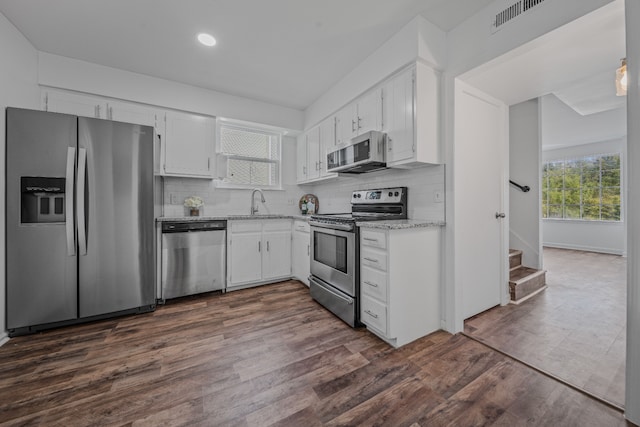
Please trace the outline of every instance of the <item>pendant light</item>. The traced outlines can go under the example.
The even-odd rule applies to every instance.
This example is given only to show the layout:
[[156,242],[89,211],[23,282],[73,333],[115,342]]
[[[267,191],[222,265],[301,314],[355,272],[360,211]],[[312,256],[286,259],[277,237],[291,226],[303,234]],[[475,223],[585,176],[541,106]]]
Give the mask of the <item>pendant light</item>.
[[626,57],[621,60],[621,66],[616,71],[616,96],[623,96],[627,95],[627,74]]

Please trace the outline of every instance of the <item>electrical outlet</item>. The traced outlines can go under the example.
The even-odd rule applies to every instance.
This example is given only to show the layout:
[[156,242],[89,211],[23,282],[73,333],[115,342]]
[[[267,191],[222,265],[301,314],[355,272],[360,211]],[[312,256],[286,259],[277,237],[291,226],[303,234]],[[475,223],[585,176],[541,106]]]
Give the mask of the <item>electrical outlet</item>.
[[171,193],[169,194],[170,198],[170,204],[174,205],[179,204],[180,204],[178,195],[175,193]]
[[289,198],[287,202],[289,206],[293,206],[295,204],[295,200],[293,198]]
[[444,197],[443,192],[439,190],[435,190],[433,194],[434,196],[434,202],[439,203],[443,202],[444,201]]

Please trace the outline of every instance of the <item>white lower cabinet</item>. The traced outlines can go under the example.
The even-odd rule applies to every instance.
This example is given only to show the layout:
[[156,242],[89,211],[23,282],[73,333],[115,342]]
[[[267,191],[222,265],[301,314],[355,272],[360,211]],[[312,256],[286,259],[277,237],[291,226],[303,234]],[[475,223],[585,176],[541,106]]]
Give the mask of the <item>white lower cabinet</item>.
[[307,221],[295,220],[293,228],[293,232],[292,263],[292,276],[309,286],[309,282],[308,278],[310,274],[310,227]]
[[227,247],[227,290],[235,290],[291,277],[291,219],[274,219],[272,220],[237,220],[228,222]]
[[383,230],[362,227],[360,234],[360,320],[368,329],[393,346],[399,347],[435,331],[440,329],[441,243],[440,227],[427,227]]

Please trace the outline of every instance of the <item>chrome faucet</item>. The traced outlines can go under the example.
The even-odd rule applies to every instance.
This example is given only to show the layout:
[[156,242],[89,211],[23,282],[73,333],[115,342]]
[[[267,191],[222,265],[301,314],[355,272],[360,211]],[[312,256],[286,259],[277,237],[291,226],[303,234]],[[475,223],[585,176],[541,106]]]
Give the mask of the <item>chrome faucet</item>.
[[255,215],[258,211],[258,206],[255,205],[255,197],[254,197],[256,192],[259,192],[261,196],[261,202],[264,203],[266,202],[264,195],[261,189],[257,188],[253,190],[251,196],[251,215]]

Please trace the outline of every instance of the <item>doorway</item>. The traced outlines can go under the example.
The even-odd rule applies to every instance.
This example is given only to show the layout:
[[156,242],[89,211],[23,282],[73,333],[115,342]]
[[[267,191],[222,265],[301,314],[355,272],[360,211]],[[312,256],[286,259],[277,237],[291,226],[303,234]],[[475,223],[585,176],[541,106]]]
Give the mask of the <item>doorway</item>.
[[[502,306],[471,317],[465,321],[465,332],[485,341],[523,361],[594,395],[618,407],[623,407],[624,401],[624,381],[625,375],[624,360],[617,359],[604,365],[598,365],[598,360],[606,360],[608,355],[624,355],[626,296],[622,295],[622,301],[598,293],[595,287],[588,297],[598,296],[592,301],[580,295],[588,279],[601,278],[606,269],[592,270],[584,266],[604,264],[615,266],[614,271],[622,276],[622,289],[626,281],[626,265],[617,265],[605,256],[600,259],[583,259],[577,251],[555,252],[542,248],[541,224],[539,208],[533,210],[533,220],[537,223],[538,241],[530,244],[530,248],[539,248],[539,253],[532,256],[546,269],[545,263],[559,262],[563,266],[568,266],[571,260],[591,275],[570,279],[558,269],[550,275],[548,282],[550,288],[523,304]],[[553,40],[550,33],[544,47],[538,44],[536,49],[524,49],[521,55],[511,54],[511,58],[493,61],[461,77],[468,84],[484,91],[510,105],[562,91],[570,82],[556,81],[557,87],[550,86],[549,80],[530,78],[531,74],[518,73],[537,61],[547,61],[551,58],[557,59],[555,69],[564,69],[562,60],[557,53],[544,50],[571,51],[572,44],[588,45],[588,32],[594,33],[594,27],[582,28],[576,24],[574,33],[564,27],[562,35],[569,38]],[[588,78],[590,73],[602,73],[602,64],[609,62],[608,68],[614,72],[619,58],[624,56],[624,7],[616,11],[608,8],[609,15],[603,17],[603,28],[616,28],[611,34],[598,33],[598,37],[619,38],[611,47],[622,45],[622,51],[614,54],[615,60],[608,61],[592,54],[598,63],[588,72],[585,63],[581,64],[581,78]],[[611,298],[612,305],[599,303],[602,298]],[[518,88],[524,85],[530,85],[526,91]],[[540,175],[533,178],[539,184]],[[603,323],[597,320],[604,316]],[[543,157],[539,153],[538,162]],[[535,196],[540,196],[541,188]],[[555,283],[556,289],[550,289]]]

